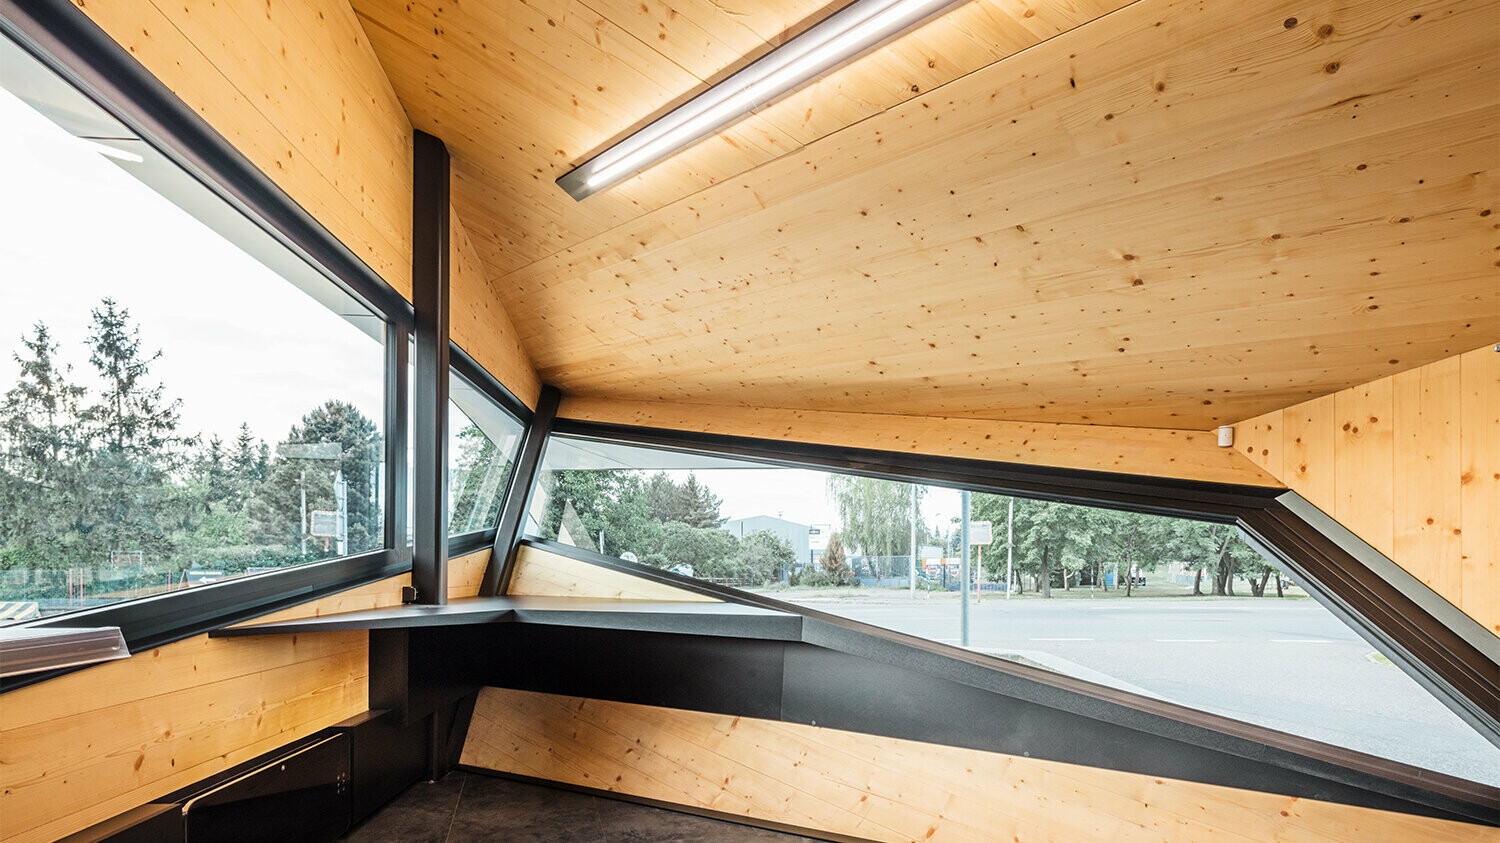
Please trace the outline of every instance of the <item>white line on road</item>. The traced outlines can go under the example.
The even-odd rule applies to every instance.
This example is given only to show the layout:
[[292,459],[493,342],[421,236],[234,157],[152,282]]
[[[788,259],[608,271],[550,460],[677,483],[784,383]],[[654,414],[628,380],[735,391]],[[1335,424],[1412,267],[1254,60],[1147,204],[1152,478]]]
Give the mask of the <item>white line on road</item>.
[[1339,643],[1335,641],[1327,639],[1272,639],[1270,643],[1286,643],[1309,644],[1324,644]]
[[1216,639],[1154,639],[1152,640],[1158,643],[1216,643]]
[[1076,642],[1093,641],[1093,638],[1029,638],[1028,641],[1041,642]]

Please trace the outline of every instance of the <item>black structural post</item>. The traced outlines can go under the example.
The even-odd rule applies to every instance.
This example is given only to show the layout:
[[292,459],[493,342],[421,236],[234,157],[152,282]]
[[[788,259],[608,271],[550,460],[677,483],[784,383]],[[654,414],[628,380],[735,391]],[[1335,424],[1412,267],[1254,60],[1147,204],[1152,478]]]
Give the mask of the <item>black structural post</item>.
[[412,277],[416,343],[413,391],[413,470],[414,516],[412,578],[415,602],[434,605],[446,603],[448,518],[445,482],[447,460],[449,377],[449,156],[442,140],[417,130],[414,139],[413,254]]
[[545,442],[550,434],[560,400],[560,393],[555,387],[543,386],[537,406],[529,424],[508,485],[498,524],[494,546],[479,591],[481,596],[495,596],[504,594],[509,586],[516,550],[522,534],[531,494],[538,472]]
[[388,321],[386,329],[385,366],[385,480],[384,484],[385,512],[384,546],[409,561],[407,503],[409,494],[408,453],[409,438],[408,431],[409,396],[410,332],[403,326]]

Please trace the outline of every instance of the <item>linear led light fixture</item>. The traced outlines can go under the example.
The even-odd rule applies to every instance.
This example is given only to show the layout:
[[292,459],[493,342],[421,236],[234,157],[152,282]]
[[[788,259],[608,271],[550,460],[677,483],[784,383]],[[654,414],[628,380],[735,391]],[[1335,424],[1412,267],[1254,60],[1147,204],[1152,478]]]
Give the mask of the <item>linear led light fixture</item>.
[[641,171],[825,73],[942,14],[966,0],[856,0],[784,44],[559,178],[556,183],[578,201]]

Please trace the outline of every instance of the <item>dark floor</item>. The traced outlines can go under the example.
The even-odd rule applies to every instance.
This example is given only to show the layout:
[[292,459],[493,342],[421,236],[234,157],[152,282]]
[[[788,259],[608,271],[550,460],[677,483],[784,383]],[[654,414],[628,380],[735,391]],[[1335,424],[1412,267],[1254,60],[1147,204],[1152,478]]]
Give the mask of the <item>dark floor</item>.
[[687,814],[499,778],[455,771],[438,783],[418,783],[351,831],[344,839],[350,843],[465,843],[472,841],[532,841],[550,843],[606,843],[610,841],[704,843],[723,841],[765,843],[795,843],[806,838]]

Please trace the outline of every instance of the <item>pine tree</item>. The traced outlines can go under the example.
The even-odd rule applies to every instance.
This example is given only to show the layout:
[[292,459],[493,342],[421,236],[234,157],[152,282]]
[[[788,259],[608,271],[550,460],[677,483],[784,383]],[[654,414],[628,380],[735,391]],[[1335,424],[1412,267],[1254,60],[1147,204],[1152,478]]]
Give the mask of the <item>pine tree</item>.
[[171,543],[167,536],[168,511],[175,501],[170,478],[183,459],[179,449],[192,441],[176,435],[181,401],[165,399],[163,385],[150,383],[150,368],[162,353],[143,354],[139,329],[131,324],[128,311],[107,297],[91,312],[90,361],[104,385],[101,395],[81,413],[96,446],[90,461],[89,472],[93,494],[90,522],[99,530],[104,551],[143,551],[157,556],[171,552]]
[[842,540],[840,534],[835,532],[830,537],[821,561],[822,568],[832,580],[834,585],[853,585],[856,581],[855,575],[846,558]]
[[20,339],[29,356],[13,355],[21,370],[15,386],[6,393],[0,417],[0,545],[24,555],[13,563],[28,568],[60,568],[78,564],[88,557],[78,529],[85,488],[83,459],[88,449],[78,417],[85,389],[68,381],[69,369],[55,361],[57,347],[44,323],[35,324],[32,335]]

